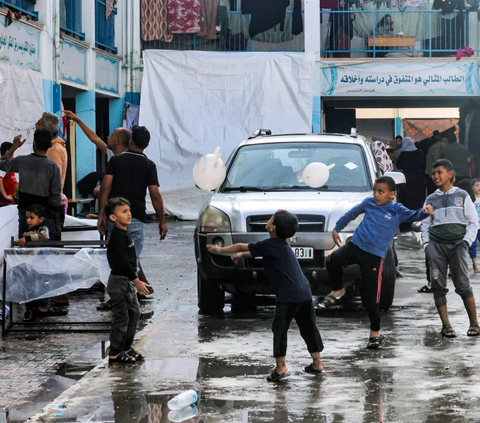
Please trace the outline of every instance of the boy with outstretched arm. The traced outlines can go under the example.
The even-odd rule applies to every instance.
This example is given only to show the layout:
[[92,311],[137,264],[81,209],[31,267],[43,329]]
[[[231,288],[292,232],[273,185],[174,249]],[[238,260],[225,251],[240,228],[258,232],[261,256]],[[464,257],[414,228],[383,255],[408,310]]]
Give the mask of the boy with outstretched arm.
[[468,336],[480,336],[480,328],[478,324],[475,300],[468,274],[468,266],[467,251],[469,247],[476,238],[478,227],[478,216],[468,192],[453,186],[455,175],[452,163],[444,158],[432,163],[432,178],[438,189],[426,199],[426,203],[431,204],[434,211],[432,216],[422,222],[422,231],[424,247],[429,264],[433,295],[438,312],[443,326],[440,334],[446,337],[455,337],[456,334],[449,320],[446,295],[448,291],[447,286],[447,272],[450,267],[455,291],[462,299],[470,321],[470,326],[467,332]]
[[[371,349],[380,348],[384,338],[380,333],[380,300],[383,264],[385,256],[399,225],[404,222],[422,220],[434,211],[431,206],[426,206],[423,210],[413,211],[398,203],[393,202],[395,194],[395,181],[390,177],[383,176],[375,180],[373,197],[366,198],[363,202],[353,208],[338,220],[332,234],[335,244],[340,248],[327,257],[327,270],[332,287],[332,291],[319,306],[325,308],[332,306],[344,295],[345,291],[343,284],[343,268],[357,263],[360,267],[362,279],[361,290],[362,303],[370,318],[370,334],[367,348]],[[351,221],[356,219],[360,214],[364,214],[364,218],[355,231],[351,242],[343,246],[339,233]]]
[[135,247],[131,236],[127,230],[132,218],[129,201],[120,197],[108,199],[105,209],[106,216],[115,224],[110,236],[107,249],[107,257],[111,272],[108,280],[107,291],[111,299],[111,305],[113,316],[110,340],[109,363],[115,362],[128,364],[144,360],[144,356],[136,351],[132,346],[140,314],[140,306],[137,298],[136,291],[143,295],[149,295],[148,285],[141,281],[136,274],[137,265]]
[[299,263],[286,239],[292,237],[298,229],[298,220],[296,216],[284,210],[278,210],[267,222],[266,228],[271,238],[259,242],[247,244],[236,244],[226,247],[220,247],[216,245],[206,245],[209,250],[216,253],[239,253],[232,257],[233,261],[237,263],[244,258],[251,257],[262,257],[266,273],[273,291],[276,296],[276,304],[274,320],[272,326],[274,337],[274,356],[276,360],[276,367],[266,379],[270,382],[277,381],[289,375],[286,364],[287,334],[291,321],[295,319],[312,358],[313,362],[304,368],[305,372],[312,374],[320,374],[324,370],[321,360],[321,352],[323,348],[322,340],[316,324],[316,318],[312,302],[312,295],[309,283],[301,269]]

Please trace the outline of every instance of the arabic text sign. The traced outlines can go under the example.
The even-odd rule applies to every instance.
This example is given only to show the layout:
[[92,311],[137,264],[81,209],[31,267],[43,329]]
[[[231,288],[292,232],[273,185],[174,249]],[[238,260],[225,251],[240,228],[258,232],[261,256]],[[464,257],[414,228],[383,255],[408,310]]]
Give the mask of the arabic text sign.
[[402,96],[422,95],[437,96],[480,95],[480,88],[478,63],[450,63],[446,62],[424,63],[406,63],[384,64],[386,63],[339,66],[329,63],[322,66],[322,96],[387,96],[391,95]]
[[14,21],[8,27],[2,19],[0,22],[0,60],[21,66],[25,68],[40,71],[40,31],[26,24]]

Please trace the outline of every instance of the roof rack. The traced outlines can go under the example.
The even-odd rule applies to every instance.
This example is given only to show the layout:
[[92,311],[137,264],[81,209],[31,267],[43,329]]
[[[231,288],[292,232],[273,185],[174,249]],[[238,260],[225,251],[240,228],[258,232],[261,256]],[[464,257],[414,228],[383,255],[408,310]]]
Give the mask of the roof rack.
[[255,131],[253,135],[248,138],[249,139],[253,139],[259,136],[264,135],[270,135],[272,134],[271,130],[267,129],[259,129]]
[[358,134],[359,136],[357,129],[352,127],[351,130],[351,132],[350,137],[354,138],[358,138]]

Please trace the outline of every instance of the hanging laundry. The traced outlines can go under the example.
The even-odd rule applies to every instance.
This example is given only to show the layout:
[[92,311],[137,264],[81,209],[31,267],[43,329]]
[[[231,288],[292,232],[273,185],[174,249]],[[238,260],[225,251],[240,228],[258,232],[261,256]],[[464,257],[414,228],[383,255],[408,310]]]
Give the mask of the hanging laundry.
[[168,0],[141,0],[141,33],[143,41],[156,41],[158,40],[167,42],[171,42],[173,39],[173,35],[168,30],[168,23],[167,19],[168,15],[168,10],[167,6]]
[[217,15],[219,0],[202,0],[201,10],[200,29],[198,35],[212,40],[217,39],[216,26]]
[[[250,14],[251,16],[249,31],[250,38],[252,38],[256,35],[266,31],[280,24],[280,31],[284,30],[286,11],[290,4],[290,0],[243,0],[241,5],[242,9],[242,14]],[[300,22],[302,18],[301,13],[301,0],[294,0],[293,21],[293,26],[292,30],[296,36],[303,31],[303,22]]]
[[168,0],[168,29],[172,34],[179,34],[198,33],[200,30],[200,17],[201,9],[200,0]]
[[118,2],[118,0],[107,0],[105,1],[106,7],[106,19],[108,19],[113,10],[116,6]]

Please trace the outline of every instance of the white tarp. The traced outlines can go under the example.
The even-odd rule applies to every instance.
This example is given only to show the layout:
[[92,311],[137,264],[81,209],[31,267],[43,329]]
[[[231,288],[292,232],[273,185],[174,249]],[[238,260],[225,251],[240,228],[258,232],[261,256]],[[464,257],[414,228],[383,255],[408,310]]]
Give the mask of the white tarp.
[[0,138],[1,142],[7,141],[11,142],[16,135],[20,134],[27,139],[27,143],[20,149],[15,154],[20,155],[30,154],[32,151],[33,133],[35,129],[35,124],[45,110],[43,86],[43,81],[41,73],[18,66],[0,62]]
[[202,156],[213,152],[219,145],[224,162],[235,146],[259,128],[271,129],[273,134],[290,133],[310,133],[312,129],[313,88],[315,61],[315,54],[295,53],[265,53],[261,52],[241,53],[184,52],[174,51],[146,50],[144,54],[144,69],[139,123],[149,128],[152,138],[146,153],[157,165],[161,190],[167,211],[183,219],[196,219],[199,210],[210,194],[195,188],[192,176],[193,164]]

